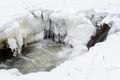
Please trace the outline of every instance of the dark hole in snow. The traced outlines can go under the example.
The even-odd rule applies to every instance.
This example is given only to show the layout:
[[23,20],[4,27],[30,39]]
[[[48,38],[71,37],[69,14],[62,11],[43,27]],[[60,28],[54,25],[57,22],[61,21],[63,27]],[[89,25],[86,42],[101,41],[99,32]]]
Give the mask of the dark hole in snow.
[[9,48],[3,48],[1,49],[0,50],[0,62],[3,62],[9,59],[10,59],[14,58],[12,50]]

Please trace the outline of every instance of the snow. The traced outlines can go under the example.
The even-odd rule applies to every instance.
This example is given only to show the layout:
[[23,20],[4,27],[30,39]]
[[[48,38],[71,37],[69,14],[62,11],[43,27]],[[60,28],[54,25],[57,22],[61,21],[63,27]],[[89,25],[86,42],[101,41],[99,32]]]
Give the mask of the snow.
[[97,80],[95,79],[100,80],[108,80],[106,79],[113,80],[119,80],[120,78],[118,75],[119,75],[120,66],[119,59],[119,49],[118,47],[120,43],[119,42],[120,35],[119,35],[120,33],[116,33],[118,34],[110,35],[105,42],[96,44],[95,46],[90,49],[88,53],[85,54],[70,61],[67,61],[59,66],[55,69],[52,71],[58,72],[62,74],[66,74],[65,73],[70,75],[72,76],[68,76],[68,79],[74,80],[77,76],[77,80],[81,79],[84,80]]
[[[18,1],[14,0],[9,1],[7,0],[1,0],[0,7],[0,12],[1,10],[0,17],[0,34],[1,38],[0,39],[0,43],[6,39],[7,38],[11,49],[15,49],[19,46],[19,53],[21,50],[21,48],[23,44],[27,45],[27,43],[31,43],[35,41],[42,40],[43,36],[42,37],[43,33],[44,26],[48,29],[50,24],[48,19],[50,19],[55,23],[52,23],[53,29],[53,31],[57,34],[61,33],[61,35],[65,34],[66,31],[68,31],[68,35],[65,41],[73,45],[74,49],[73,50],[73,55],[70,55],[70,58],[73,58],[73,56],[78,56],[73,59],[66,61],[51,71],[49,72],[42,72],[40,71],[36,73],[31,73],[24,75],[21,74],[17,69],[1,70],[0,71],[0,79],[3,80],[41,80],[39,79],[46,80],[81,80],[119,80],[120,78],[119,73],[120,75],[120,65],[119,50],[120,40],[119,42],[120,34],[119,20],[120,20],[118,13],[120,13],[119,6],[119,0],[104,0],[106,1],[100,0],[91,0],[93,1],[87,0],[48,0],[26,0],[28,1],[22,0]],[[86,45],[90,38],[90,36],[95,34],[95,26],[94,28],[95,23],[91,23],[89,19],[87,19],[92,17],[88,15],[91,14],[97,14],[92,21],[96,20],[101,21],[97,24],[102,25],[103,23],[107,23],[112,26],[111,27],[109,34],[107,38],[104,42],[100,43],[98,43],[88,51]],[[110,14],[109,15],[103,14],[101,15],[105,15],[103,20],[98,20],[98,18],[100,18],[98,14],[96,12],[100,13],[106,12]],[[25,9],[25,8],[30,6],[41,6],[39,7],[33,7]],[[59,31],[56,27],[56,25],[59,25]],[[87,8],[88,12],[84,12],[83,10],[86,10]],[[42,20],[41,14],[43,14],[43,18]],[[96,11],[92,11],[93,8]],[[11,34],[6,34],[9,32]],[[35,36],[32,34],[36,34]],[[60,27],[63,26],[64,24],[64,27]],[[35,37],[34,39],[32,38]]]

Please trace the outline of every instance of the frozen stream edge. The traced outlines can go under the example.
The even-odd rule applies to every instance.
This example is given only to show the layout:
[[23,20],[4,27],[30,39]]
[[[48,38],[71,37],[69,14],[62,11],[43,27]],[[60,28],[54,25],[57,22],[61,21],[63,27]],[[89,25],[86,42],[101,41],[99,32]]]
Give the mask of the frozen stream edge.
[[[23,46],[25,47],[29,44],[35,43],[45,39],[50,39],[58,43],[66,44],[70,44],[73,48],[73,51],[71,55],[69,55],[65,56],[69,58],[66,59],[71,59],[76,56],[80,55],[84,53],[88,50],[86,45],[87,43],[90,39],[91,35],[93,35],[95,32],[95,28],[92,24],[86,16],[85,18],[85,13],[81,12],[67,12],[51,10],[47,9],[35,8],[33,6],[32,10],[31,8],[25,11],[25,13],[15,15],[12,20],[9,21],[1,26],[0,29],[1,41],[0,39],[1,48],[5,46],[11,49],[13,53],[13,57],[16,57],[17,55],[21,55],[21,51]],[[85,36],[86,34],[85,33],[89,34],[86,36]],[[7,44],[8,46],[5,45]],[[79,51],[80,53],[77,52]],[[77,32],[77,36],[76,34]],[[79,35],[80,34],[82,35]]]
[[[13,74],[13,75],[11,75],[10,73],[12,73],[12,71],[8,70],[11,72],[9,73],[6,73],[8,72],[4,70],[0,71],[2,72],[2,71],[10,76],[12,76],[11,78],[12,79],[13,77],[13,80],[17,79],[22,80],[27,79],[29,80],[34,79],[32,80],[36,79],[36,80],[40,78],[40,76],[42,80],[43,79],[47,80],[52,78],[52,80],[56,80],[56,79],[58,80],[59,78],[57,77],[60,77],[60,80],[61,80],[62,77],[63,79],[64,80],[69,79],[73,79],[73,80],[77,77],[78,78],[79,76],[80,75],[76,76],[76,74],[80,74],[79,70],[80,72],[81,70],[77,68],[76,67],[79,67],[83,64],[83,61],[88,61],[88,62],[84,63],[86,64],[82,66],[82,67],[84,71],[84,66],[88,65],[90,64],[91,65],[91,62],[92,60],[89,59],[91,59],[93,57],[94,58],[94,53],[93,56],[90,58],[91,57],[87,56],[89,57],[84,59],[88,59],[88,60],[84,60],[81,56],[79,59],[79,57],[71,61],[66,62],[61,65],[59,65],[63,67],[59,67],[55,69],[50,72],[38,72],[37,74],[33,73],[17,77],[15,76],[14,75],[16,75],[16,71],[15,69],[15,74],[14,74],[14,70],[13,69]],[[95,28],[93,27],[93,32],[92,30],[89,30],[92,29],[91,27],[89,28],[88,26],[92,26],[94,26],[90,23],[89,24],[89,19],[87,22],[86,19],[87,18],[84,18],[84,16],[81,17],[83,17],[82,20],[80,21],[83,21],[77,28],[77,30],[76,28],[74,33],[74,30],[71,34],[71,32],[68,34],[73,37],[72,38],[72,39],[69,40],[70,37],[71,39],[71,37],[68,36],[68,39],[66,39],[67,41],[68,42],[73,44],[75,48],[74,49],[76,50],[73,50],[73,54],[74,52],[73,56],[77,56],[80,54],[76,54],[80,51],[80,52],[85,50],[86,53],[87,50],[86,45],[84,45],[87,41],[88,39],[87,40],[85,36],[85,39],[83,39],[83,35],[82,34],[82,39],[81,36],[77,35],[76,37],[76,33],[79,28],[80,28],[81,31],[81,28],[83,29],[83,32],[84,33],[89,34],[89,35],[88,35],[90,39],[90,36],[94,34],[94,30]],[[118,38],[119,38],[119,32],[118,34],[114,34],[116,35],[115,38],[115,39]],[[109,69],[112,70],[111,67],[111,65],[110,67],[108,66],[109,67],[105,67],[109,70]],[[117,31],[115,30],[114,31],[112,29],[111,33],[113,32],[113,33]],[[113,39],[111,39],[110,42],[112,42],[115,40]],[[93,68],[96,67],[98,68],[98,66],[96,65],[94,66],[93,67]],[[87,27],[86,28],[81,27],[82,26],[87,26]],[[56,74],[59,74],[55,77],[51,77],[54,76]],[[72,61],[75,62],[75,61],[77,62],[72,64],[72,62]],[[79,22],[77,23],[76,21],[75,24],[79,24]],[[80,39],[81,41],[83,40],[83,43],[80,42]],[[84,30],[87,30],[88,29],[87,33]],[[117,45],[111,45],[115,47]],[[81,63],[82,64],[78,66],[77,64],[80,64]],[[72,66],[73,64],[75,65],[77,66],[75,67],[76,66]],[[91,35],[89,31],[92,31],[91,33]],[[72,16],[75,17],[76,20],[76,16]],[[117,30],[119,31],[118,29],[120,28],[116,27],[118,28]],[[109,44],[109,40],[108,38],[108,42]],[[25,40],[25,44],[27,43]],[[79,47],[78,45],[79,43],[80,45]],[[109,59],[108,57],[108,61],[109,63]],[[85,66],[85,69],[87,72],[86,68]],[[108,20],[106,23],[109,22]],[[79,61],[80,61],[82,62],[79,63]],[[118,20],[120,19],[118,18],[117,18]],[[69,32],[70,31],[72,30],[67,31]],[[90,62],[90,63],[89,62],[89,60],[91,61]],[[94,60],[93,60],[93,64],[94,62]],[[88,77],[86,76],[85,76],[86,78]],[[78,33],[80,32],[79,30]],[[92,52],[87,52],[90,53]],[[99,57],[98,60],[99,62]],[[101,57],[100,60],[101,62]],[[61,15],[60,13],[59,15]],[[84,19],[85,19],[85,22],[84,20]],[[73,29],[72,27],[71,29]],[[83,45],[81,45],[82,43]],[[96,51],[95,49],[94,51]],[[65,67],[64,65],[65,63]],[[67,67],[66,65],[67,63]],[[101,63],[100,65],[102,65]],[[69,65],[69,69],[68,67]],[[77,69],[77,73],[76,71]],[[47,74],[47,78],[46,76]],[[56,15],[56,12],[55,13]],[[113,19],[113,16],[112,17]],[[114,22],[114,19],[113,20]],[[107,41],[106,42],[107,44]],[[77,47],[76,45],[77,44]],[[103,45],[104,47],[104,44]],[[99,50],[98,51],[99,53]],[[112,53],[111,54],[112,56]],[[116,69],[116,66],[115,67]],[[71,68],[72,67],[74,68]],[[63,68],[65,69],[62,69]],[[62,71],[64,72],[61,72]],[[19,73],[18,74],[19,76]],[[73,76],[70,76],[71,75]],[[27,77],[28,76],[30,77]]]
[[[87,51],[87,49],[86,45],[90,39],[91,36],[94,35],[96,30],[94,26],[91,22],[85,15],[89,15],[88,14],[81,12],[69,12],[57,11],[46,9],[36,8],[32,7],[34,8],[30,9],[26,12],[22,14],[15,15],[12,20],[9,21],[5,24],[0,27],[0,33],[1,37],[0,42],[1,46],[0,47],[3,48],[4,46],[11,49],[13,53],[13,57],[14,57],[21,53],[22,47],[27,47],[28,44],[34,43],[44,39],[51,39],[56,42],[66,44],[71,44],[74,48],[78,50],[78,48],[79,48],[83,51]],[[82,53],[81,50],[80,52]],[[7,46],[6,45],[7,43]],[[79,43],[79,46],[78,45]]]

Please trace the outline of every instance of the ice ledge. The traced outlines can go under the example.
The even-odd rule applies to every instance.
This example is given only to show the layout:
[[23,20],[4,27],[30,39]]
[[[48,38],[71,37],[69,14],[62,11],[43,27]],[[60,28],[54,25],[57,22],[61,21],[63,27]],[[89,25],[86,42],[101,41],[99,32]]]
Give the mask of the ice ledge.
[[[59,43],[68,44],[72,44],[75,50],[79,50],[81,53],[81,49],[82,50],[86,52],[88,50],[87,47],[89,48],[97,42],[102,42],[107,35],[108,34],[113,33],[119,31],[119,15],[117,14],[112,14],[112,15],[105,12],[103,13],[98,13],[93,10],[79,11],[66,11],[43,8],[37,7],[32,7],[27,9],[26,9],[25,13],[18,14],[14,16],[11,20],[0,26],[0,33],[1,37],[0,40],[0,44],[3,45],[1,48],[5,46],[7,44],[6,48],[10,48],[12,50],[13,54],[14,57],[21,53],[22,48],[23,46],[25,47],[29,44],[45,39],[51,39]],[[99,33],[101,32],[98,30],[102,30],[104,29],[104,25],[102,24],[104,24],[108,25],[108,29],[103,33]],[[106,36],[100,36],[100,38],[102,37],[103,39],[94,39],[92,38],[97,38],[95,37],[102,34]],[[112,28],[109,32],[109,27]],[[93,39],[93,41],[88,41],[91,39]],[[98,32],[98,35],[94,35],[97,34]],[[103,26],[102,28],[100,27]],[[79,47],[78,45],[79,43]],[[84,49],[83,47],[84,45]]]
[[[92,24],[90,20],[86,17],[84,12],[78,12],[80,11],[72,12],[66,11],[66,12],[59,10],[58,11],[50,9],[51,10],[47,9],[35,8],[30,8],[25,11],[25,13],[15,15],[12,19],[4,24],[5,25],[0,26],[0,36],[1,34],[0,44],[2,44],[1,48],[2,48],[7,44],[6,48],[10,48],[12,50],[13,54],[14,57],[21,53],[22,48],[23,46],[25,47],[29,44],[35,42],[37,42],[44,39],[51,39],[54,41],[61,43],[67,43],[75,45],[78,43],[73,43],[74,40],[78,40],[81,42],[78,44],[87,44],[87,43],[90,38],[90,36],[94,34],[95,32],[95,28]],[[85,35],[81,35],[88,31],[87,35],[88,34],[86,38]],[[78,34],[82,34],[80,35],[76,35],[75,31]],[[74,37],[75,37],[73,40],[69,38]],[[79,33],[79,30],[81,30],[81,33]],[[86,39],[83,41],[84,37]],[[80,38],[77,38],[78,37]],[[87,48],[86,49],[87,51]]]

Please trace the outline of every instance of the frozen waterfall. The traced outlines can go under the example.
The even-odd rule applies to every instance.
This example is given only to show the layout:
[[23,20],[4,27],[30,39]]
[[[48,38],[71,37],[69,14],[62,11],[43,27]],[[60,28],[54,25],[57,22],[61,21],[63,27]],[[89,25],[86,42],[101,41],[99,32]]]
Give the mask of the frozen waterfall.
[[[62,62],[68,59],[71,59],[77,56],[81,55],[85,53],[89,50],[89,48],[95,45],[96,43],[104,41],[108,35],[118,31],[119,29],[119,25],[118,27],[119,21],[119,16],[113,15],[111,15],[107,13],[98,13],[94,11],[88,11],[90,10],[84,11],[76,11],[76,12],[57,10],[48,9],[36,8],[28,9],[23,13],[15,15],[11,20],[5,23],[4,25],[0,26],[0,37],[1,35],[0,42],[0,53],[1,58],[0,61],[4,61],[8,60],[4,65],[9,65],[9,67],[3,66],[5,69],[12,68],[18,68],[21,72],[26,73],[32,72],[40,70],[50,70]],[[41,60],[45,60],[42,63]],[[12,61],[10,59],[14,58]],[[31,65],[35,65],[36,66],[31,66]]]
[[[80,46],[82,45],[86,45],[88,41],[89,41],[91,36],[95,34],[95,28],[91,22],[85,15],[85,13],[77,12],[67,12],[59,11],[44,9],[38,8],[40,9],[30,9],[24,13],[20,14],[14,16],[12,20],[7,22],[2,26],[0,28],[0,36],[1,34],[0,44],[2,45],[1,47],[0,45],[1,49],[5,46],[7,47],[4,48],[10,48],[13,53],[13,55],[14,57],[21,53],[22,47],[25,47],[30,44],[33,43],[40,41],[44,39],[50,39],[56,42],[66,44],[70,44],[74,47],[76,47],[76,44],[80,44]],[[76,41],[77,40],[79,41]],[[7,46],[6,45],[7,43]],[[87,48],[86,49],[87,51]]]

